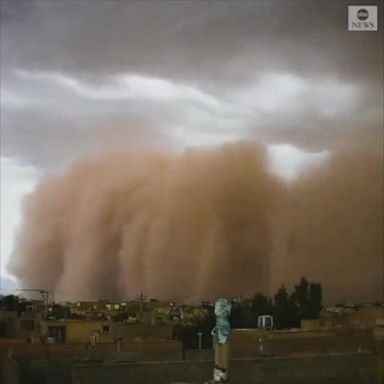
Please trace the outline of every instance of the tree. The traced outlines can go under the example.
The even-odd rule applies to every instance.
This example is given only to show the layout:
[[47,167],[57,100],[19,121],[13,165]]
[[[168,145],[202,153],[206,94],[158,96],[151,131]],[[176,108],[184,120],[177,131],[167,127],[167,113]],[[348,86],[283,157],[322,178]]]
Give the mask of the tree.
[[252,306],[253,310],[256,315],[256,317],[263,315],[271,315],[272,313],[272,300],[266,296],[260,293],[257,293],[253,296],[252,301]]
[[306,316],[309,310],[309,292],[308,294],[309,288],[309,284],[307,280],[303,277],[301,277],[300,283],[294,286],[294,291],[292,294],[292,298],[296,305],[297,305],[298,309],[299,316],[302,318],[306,318]]
[[232,328],[257,328],[258,324],[258,317],[261,315],[268,315],[272,314],[272,300],[266,296],[260,293],[256,293],[251,299],[246,299],[239,303],[233,304],[231,313],[230,318],[230,323]]
[[292,293],[292,298],[298,308],[298,311],[300,318],[307,318],[312,319],[317,318],[322,308],[322,288],[320,283],[309,283],[303,276],[298,285],[295,285],[293,295]]
[[8,311],[15,311],[18,309],[19,299],[17,296],[12,295],[8,295],[1,298],[0,303],[0,308],[1,308]]
[[322,287],[320,283],[310,283],[309,291],[310,301],[308,316],[313,319],[319,317],[319,314],[322,309]]
[[212,337],[211,333],[216,324],[216,319],[213,308],[209,310],[208,310],[207,314],[201,319],[198,320],[196,324],[196,333],[198,332],[202,332],[202,347],[205,348],[211,348],[212,346]]
[[0,309],[3,309],[7,311],[17,311],[19,316],[22,312],[26,312],[26,304],[25,300],[20,300],[19,296],[12,295],[8,295],[3,297],[0,299]]
[[212,308],[203,318],[197,320],[192,324],[184,324],[180,323],[173,326],[173,338],[177,339],[182,341],[184,349],[198,349],[198,332],[202,332],[202,348],[212,348],[212,339],[211,330],[215,327],[216,319]]
[[253,328],[257,327],[257,317],[253,310],[252,301],[249,299],[245,299],[244,301],[237,303],[233,304],[229,320],[232,328]]
[[277,329],[291,328],[299,326],[299,320],[297,310],[297,308],[294,303],[291,296],[289,296],[287,291],[284,285],[282,285],[274,297],[273,313],[274,317],[274,324]]
[[65,306],[63,306],[59,304],[53,304],[49,309],[49,313],[48,318],[53,319],[67,319],[71,317],[71,313],[69,308]]

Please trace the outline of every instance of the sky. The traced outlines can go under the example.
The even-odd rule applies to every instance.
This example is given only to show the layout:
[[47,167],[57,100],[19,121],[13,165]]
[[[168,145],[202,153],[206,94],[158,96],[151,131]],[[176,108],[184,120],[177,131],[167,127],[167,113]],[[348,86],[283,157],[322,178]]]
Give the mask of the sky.
[[271,169],[288,181],[294,179],[299,171],[318,163],[349,141],[355,145],[367,142],[379,143],[382,138],[383,94],[382,19],[379,20],[379,32],[349,32],[347,26],[347,4],[378,4],[374,1],[179,1],[13,1],[1,0],[1,275],[10,276],[5,266],[10,256],[14,237],[21,220],[20,212],[23,200],[44,176],[58,173],[78,158],[110,148],[141,148],[146,150],[179,152],[188,147],[204,147],[242,140],[257,140],[267,145]]

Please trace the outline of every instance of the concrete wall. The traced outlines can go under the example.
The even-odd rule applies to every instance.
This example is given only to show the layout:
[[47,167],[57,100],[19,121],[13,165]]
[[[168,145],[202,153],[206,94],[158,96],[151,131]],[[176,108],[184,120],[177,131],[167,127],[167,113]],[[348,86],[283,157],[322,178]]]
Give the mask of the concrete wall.
[[184,360],[194,361],[195,360],[201,361],[202,360],[213,360],[214,358],[214,349],[204,349],[202,350],[185,350],[184,353]]
[[[19,355],[15,360],[18,365],[18,373],[13,363],[10,379],[15,380],[19,374],[21,384],[96,384],[100,383],[149,384],[167,384],[178,381],[195,382],[204,382],[212,377],[213,360],[198,360],[209,358],[212,351],[198,355],[198,351],[187,351],[186,357],[195,361],[180,361],[178,353],[172,361],[172,355],[159,351],[145,354],[141,352],[124,352],[117,354],[112,352],[105,354],[99,351],[92,351],[89,355],[79,356],[73,346],[67,347],[67,355],[63,354],[63,349],[52,354],[50,358],[32,359],[26,356]],[[357,354],[309,355],[282,357],[265,357],[242,359],[231,359],[230,364],[230,371],[233,382],[239,384],[258,383],[323,384],[327,383],[334,384],[378,384],[384,382],[378,379],[383,356],[377,356],[373,354],[363,353]],[[169,361],[159,361],[161,359]],[[145,362],[140,360],[150,360]]]
[[367,326],[384,325],[384,306],[373,306],[371,307],[362,307],[355,310],[354,309],[346,310],[339,312],[326,312],[325,315],[326,319],[330,319],[332,323],[347,326],[355,326],[353,325]]
[[6,359],[6,349],[4,348],[2,354],[3,358],[0,361],[0,372],[5,372],[8,381],[0,380],[1,384],[5,383],[14,384],[14,377],[20,377],[20,384],[44,384],[48,383],[57,384],[71,384],[71,368],[73,364],[84,362],[122,362],[155,361],[165,360],[170,361],[180,361],[182,357],[182,347],[180,342],[174,341],[152,341],[154,342],[127,343],[123,345],[121,352],[116,352],[116,346],[113,344],[100,344],[92,349],[88,349],[82,344],[59,344],[55,345],[41,344],[24,344],[14,343],[8,346],[12,351],[14,365]]
[[0,359],[0,383],[5,384],[20,384],[19,377],[18,364],[11,358]]
[[172,326],[168,325],[157,325],[133,324],[128,324],[120,323],[116,328],[116,333],[120,334],[123,338],[123,340],[132,341],[136,339],[151,340],[168,340],[172,339]]
[[66,343],[70,344],[75,343],[89,343],[92,333],[96,331],[101,331],[103,326],[109,326],[109,332],[100,333],[99,338],[99,343],[112,343],[116,336],[122,336],[123,341],[150,340],[168,340],[172,338],[172,327],[168,325],[160,325],[128,324],[115,322],[92,320],[66,320],[64,321],[47,321],[42,323],[41,333],[46,335],[49,327],[65,327],[66,337]]
[[[83,344],[25,344],[15,343],[8,345],[8,348],[4,348],[3,354],[6,355],[11,347],[13,357],[17,360],[22,358],[31,360],[59,358],[66,358],[70,357],[74,358],[107,359],[111,356],[117,360],[119,354],[117,351],[116,344],[99,344],[94,348],[88,348]],[[171,341],[156,341],[134,342],[122,342],[121,347],[120,354],[126,353],[131,353],[131,356],[137,356],[136,360],[140,358],[145,359],[156,359],[160,358],[172,360],[181,360],[182,356],[182,346],[180,342],[175,340]]]
[[[380,384],[377,372],[377,357],[372,354],[339,354],[339,355],[295,357],[284,357],[249,359],[235,359],[230,362],[230,379],[232,383],[249,384],[280,384],[284,383],[295,384]],[[75,365],[72,369],[72,384],[103,384],[107,383],[122,384],[168,384],[174,382],[203,382],[212,378],[213,361],[186,361],[184,362],[157,362],[122,364],[101,364]]]
[[334,328],[335,324],[333,320],[329,318],[320,318],[318,319],[301,319],[301,324],[300,328],[303,330],[313,330],[330,329]]
[[262,356],[269,356],[312,353],[341,353],[364,351],[377,352],[372,330],[368,329],[315,330],[311,331],[262,331],[255,329],[245,329],[243,330],[233,330],[230,337],[231,341],[231,356],[235,358],[244,358]]
[[0,383],[5,384],[19,384],[19,377],[17,364],[9,353],[9,348],[15,345],[21,344],[22,342],[21,340],[9,339],[0,339]]
[[382,306],[376,306],[374,307],[365,307],[359,308],[353,317],[352,321],[351,322],[359,324],[374,326],[375,325],[380,325],[384,326],[384,307]]

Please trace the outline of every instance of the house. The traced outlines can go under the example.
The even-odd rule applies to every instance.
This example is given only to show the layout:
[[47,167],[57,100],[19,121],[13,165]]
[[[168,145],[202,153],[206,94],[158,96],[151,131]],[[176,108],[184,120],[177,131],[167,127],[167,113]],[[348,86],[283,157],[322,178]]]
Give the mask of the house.
[[71,319],[69,320],[48,320],[43,322],[40,331],[42,338],[45,342],[54,344],[61,343],[77,344],[108,343],[114,342],[114,323],[109,321],[101,320],[75,320]]

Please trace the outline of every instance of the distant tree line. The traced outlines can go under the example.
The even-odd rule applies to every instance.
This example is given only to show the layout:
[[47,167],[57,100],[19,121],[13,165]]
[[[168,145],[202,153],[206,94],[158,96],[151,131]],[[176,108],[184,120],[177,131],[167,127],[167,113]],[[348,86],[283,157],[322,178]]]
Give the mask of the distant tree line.
[[[272,315],[274,320],[274,328],[278,329],[293,328],[299,328],[301,319],[317,319],[322,308],[322,287],[320,283],[309,282],[306,278],[302,277],[299,283],[294,286],[293,292],[289,293],[284,285],[282,285],[272,299],[260,293],[256,293],[252,298],[247,298],[233,302],[230,320],[231,328],[257,328],[258,324],[258,317],[261,315]],[[212,344],[211,330],[215,327],[215,315],[212,307],[204,318],[198,320],[192,324],[176,324],[173,329],[173,336],[177,339],[182,340],[184,348],[191,349],[196,349],[198,346],[198,338],[197,333],[202,331],[202,348],[210,348]]]
[[299,283],[295,285],[292,293],[289,293],[284,285],[282,285],[272,299],[260,293],[256,293],[252,298],[244,300],[233,305],[230,319],[232,328],[257,328],[258,315],[272,315],[274,320],[274,327],[278,329],[291,328],[299,328],[301,319],[317,319],[322,308],[322,287],[320,283],[308,282],[306,278],[302,277]]
[[12,311],[16,311],[19,314],[25,311],[26,309],[26,302],[19,299],[19,297],[14,295],[8,295],[0,298],[0,310]]
[[194,323],[182,324],[184,323],[178,323],[173,326],[173,338],[183,341],[183,349],[198,349],[198,332],[202,333],[202,349],[212,348],[212,340],[211,331],[215,326],[216,320],[213,309],[212,307],[203,318],[196,319]]

